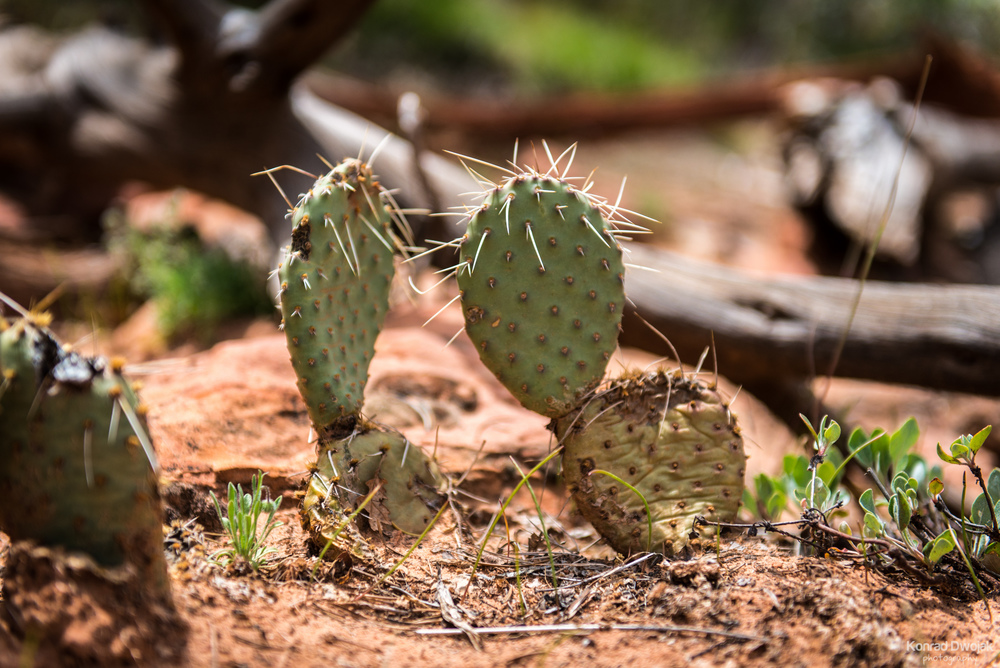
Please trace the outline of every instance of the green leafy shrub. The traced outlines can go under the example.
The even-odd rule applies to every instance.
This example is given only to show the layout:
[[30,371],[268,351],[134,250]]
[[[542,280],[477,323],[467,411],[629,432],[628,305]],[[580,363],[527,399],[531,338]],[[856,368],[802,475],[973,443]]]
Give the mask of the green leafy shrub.
[[[953,567],[967,570],[982,596],[976,572],[981,567],[1000,574],[1000,469],[994,469],[985,477],[975,459],[992,429],[989,425],[973,435],[959,436],[945,449],[937,445],[938,457],[946,464],[966,467],[981,491],[969,507],[965,505],[969,487],[963,482],[960,508],[956,513],[944,500],[943,470],[912,451],[919,438],[919,425],[912,417],[894,432],[853,430],[846,444],[846,456],[832,448],[840,436],[839,424],[824,417],[818,430],[805,420],[813,437],[814,457],[786,455],[781,476],[758,475],[743,499],[762,521],[750,526],[772,529],[777,525],[799,524],[804,541],[813,546],[829,546],[829,541],[815,540],[818,532],[848,541],[869,563],[899,565],[910,572],[919,565],[929,579],[941,560],[950,560]],[[852,494],[841,486],[846,465],[853,460],[864,469],[874,486]],[[833,530],[829,520],[846,516],[845,508],[853,498],[862,516],[856,535],[847,521],[843,521]],[[778,523],[781,516],[792,506],[794,500],[801,508],[801,519]]]
[[154,299],[157,306],[158,324],[161,332],[166,339],[193,336],[205,342],[211,340],[219,324],[230,318],[270,314],[274,310],[259,268],[244,260],[234,260],[221,248],[207,248],[193,227],[172,225],[167,221],[144,232],[128,226],[120,215],[108,216],[109,249],[123,257],[123,276],[127,293],[137,300]]

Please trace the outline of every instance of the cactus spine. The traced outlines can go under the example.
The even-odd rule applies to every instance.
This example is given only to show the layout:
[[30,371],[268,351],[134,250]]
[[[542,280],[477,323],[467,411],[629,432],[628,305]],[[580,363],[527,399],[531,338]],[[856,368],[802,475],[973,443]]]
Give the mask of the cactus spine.
[[385,485],[367,509],[373,527],[384,514],[394,526],[409,532],[421,532],[433,515],[433,506],[438,504],[439,473],[419,448],[413,446],[400,434],[377,425],[362,417],[364,392],[375,343],[389,307],[389,293],[394,271],[394,252],[403,246],[392,228],[394,220],[401,221],[401,214],[386,202],[386,194],[368,166],[359,159],[346,159],[318,179],[292,210],[293,236],[278,270],[282,323],[298,385],[319,438],[317,465],[304,498],[302,519],[319,545],[333,541],[333,553],[365,557],[366,545],[354,528],[346,526],[346,516],[379,480]]
[[[563,446],[563,470],[580,511],[615,549],[626,554],[651,547],[671,554],[687,545],[695,514],[726,521],[735,517],[742,495],[745,457],[736,422],[715,389],[681,373],[629,374],[600,386],[609,357],[615,348],[625,301],[623,249],[616,239],[620,228],[639,228],[620,215],[621,209],[556,175],[558,159],[546,173],[527,168],[485,191],[482,206],[468,214],[467,232],[461,239],[457,275],[467,331],[485,364],[524,406],[552,419],[550,426]],[[606,471],[632,485],[648,503],[652,517],[646,518],[646,505],[633,491],[597,471]]]
[[47,328],[47,316],[30,314],[11,323],[0,318],[0,373],[0,523],[13,541],[27,541],[89,555],[99,566],[112,567],[128,564],[136,569],[142,585],[166,596],[168,589],[155,461],[144,418],[145,411],[132,386],[121,374],[121,364],[85,357],[62,346]]

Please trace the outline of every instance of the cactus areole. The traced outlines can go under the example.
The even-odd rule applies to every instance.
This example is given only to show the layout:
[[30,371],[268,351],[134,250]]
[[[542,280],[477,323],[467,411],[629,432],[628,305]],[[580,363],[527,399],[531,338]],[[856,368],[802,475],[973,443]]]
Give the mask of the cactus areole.
[[302,518],[314,541],[335,558],[365,558],[371,554],[365,540],[347,518],[369,491],[379,490],[365,509],[369,527],[377,533],[394,527],[410,533],[423,531],[442,502],[439,471],[423,452],[399,433],[368,420],[361,413],[375,341],[388,311],[395,252],[403,247],[393,228],[406,223],[365,162],[348,158],[319,178],[291,211],[293,227],[290,243],[278,271],[283,328],[299,389],[318,437],[317,463],[303,498]]
[[535,173],[516,175],[487,193],[481,207],[471,216],[460,249],[463,264],[457,274],[467,332],[478,349],[482,361],[524,406],[545,416],[556,418],[568,412],[586,392],[600,383],[610,356],[615,349],[624,303],[624,267],[621,247],[612,233],[612,228],[590,197],[562,179]]
[[[629,373],[593,394],[581,407],[554,423],[554,431],[564,446],[563,471],[579,510],[617,551],[627,554],[651,549],[671,555],[682,551],[694,529],[694,518],[699,515],[713,521],[733,521],[740,506],[744,486],[745,458],[743,442],[735,419],[717,391],[693,376],[661,371],[645,374]],[[609,471],[634,488],[635,492],[601,471]],[[651,514],[653,533],[649,536],[646,503]]]

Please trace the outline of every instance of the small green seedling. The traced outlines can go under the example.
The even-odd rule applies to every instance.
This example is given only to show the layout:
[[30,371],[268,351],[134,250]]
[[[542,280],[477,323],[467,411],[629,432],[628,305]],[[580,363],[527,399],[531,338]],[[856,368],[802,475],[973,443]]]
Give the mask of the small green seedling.
[[[216,553],[213,557],[220,565],[226,566],[242,558],[255,572],[263,565],[268,555],[276,551],[273,547],[266,547],[265,542],[273,530],[284,523],[275,520],[275,515],[280,505],[281,496],[274,500],[264,499],[263,472],[259,471],[256,475],[252,476],[250,493],[244,493],[241,485],[228,484],[228,503],[225,515],[214,493],[209,492],[224,529],[230,538],[232,546]],[[259,516],[267,513],[267,518],[258,536]]]

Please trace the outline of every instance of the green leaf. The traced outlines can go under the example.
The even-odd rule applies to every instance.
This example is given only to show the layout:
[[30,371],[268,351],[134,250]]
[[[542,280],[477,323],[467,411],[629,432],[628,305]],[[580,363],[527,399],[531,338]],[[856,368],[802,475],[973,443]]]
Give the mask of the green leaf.
[[883,523],[879,517],[873,513],[867,511],[864,518],[865,528],[872,533],[871,535],[876,536],[881,535],[883,528]]
[[937,451],[939,458],[947,463],[952,464],[958,464],[960,463],[957,458],[945,453],[939,442],[937,445]]
[[928,484],[928,490],[931,496],[936,497],[942,493],[944,488],[944,485],[940,478],[934,476]]
[[873,490],[869,488],[863,492],[859,498],[859,503],[863,509],[869,513],[877,515],[874,497]]
[[765,502],[774,493],[775,485],[770,476],[765,473],[759,473],[754,479],[754,484],[758,499]]
[[871,445],[864,446],[869,440],[869,436],[862,428],[855,428],[850,435],[848,441],[848,451],[853,452],[860,450],[855,457],[857,461],[862,467],[867,468],[873,466],[874,460]]
[[974,435],[968,444],[970,450],[974,455],[980,449],[985,442],[991,431],[991,426],[986,426]]
[[872,453],[873,461],[873,465],[876,471],[884,477],[888,478],[891,467],[892,461],[890,453],[890,435],[882,431],[876,440],[869,446]]
[[889,450],[890,457],[893,463],[901,462],[903,458],[913,447],[916,443],[919,437],[919,428],[915,419],[911,417],[890,437]]
[[909,480],[909,476],[904,472],[899,472],[894,476],[889,488],[895,492],[905,492],[908,486]]
[[812,503],[814,507],[824,509],[827,502],[830,497],[830,491],[829,489],[822,479],[817,476],[814,483],[809,484],[812,489]]
[[1000,502],[1000,468],[995,468],[990,473],[987,482],[987,489],[991,498],[995,503]]
[[890,498],[889,509],[891,515],[901,531],[905,531],[909,524],[912,512],[909,501],[904,493],[897,492]]
[[904,458],[901,469],[917,481],[919,487],[923,487],[928,479],[928,467],[926,462],[921,456],[910,453]]
[[[819,441],[819,436],[810,421],[805,415],[800,413],[799,416],[805,424],[810,433],[815,441]],[[825,421],[825,415],[823,419]],[[822,420],[821,423],[822,426]]]
[[[850,497],[844,490],[837,490],[832,492],[829,505],[829,509],[837,506],[845,506]],[[841,510],[836,514],[846,514],[847,511]]]
[[944,556],[950,552],[956,547],[950,531],[946,531],[925,545],[923,549],[928,565],[932,567]]
[[843,533],[849,536],[853,535],[852,529],[849,523],[845,520],[840,522],[839,530]]
[[834,476],[836,474],[837,468],[831,461],[823,461],[817,468],[817,477],[821,479],[825,483],[827,487],[831,487]]
[[970,521],[977,524],[986,524],[990,520],[989,513],[989,505],[985,494],[980,494],[973,502],[969,517]]
[[826,444],[834,444],[839,438],[841,434],[841,426],[835,421],[831,419],[829,426],[823,431],[823,438]]
[[775,490],[771,496],[767,499],[766,508],[768,514],[773,520],[777,520],[785,509],[787,505],[787,498],[784,492],[780,490]]
[[959,460],[964,458],[967,459],[971,451],[968,446],[958,442],[952,444],[950,448],[952,456]]
[[794,456],[790,455],[785,458],[786,473],[790,475],[799,488],[807,486],[812,478],[812,472],[808,470],[809,465],[809,461],[805,456]]

